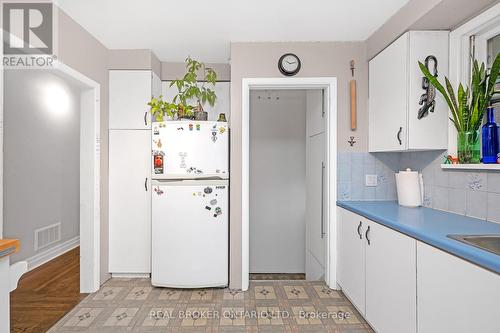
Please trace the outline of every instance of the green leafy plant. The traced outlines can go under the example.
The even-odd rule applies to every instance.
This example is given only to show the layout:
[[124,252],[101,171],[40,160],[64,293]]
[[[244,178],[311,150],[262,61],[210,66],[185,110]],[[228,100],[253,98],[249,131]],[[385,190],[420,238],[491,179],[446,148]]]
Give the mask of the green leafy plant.
[[480,130],[479,129],[482,123],[484,113],[487,106],[489,105],[493,95],[500,91],[494,91],[500,68],[500,55],[498,53],[488,74],[483,62],[480,67],[476,59],[473,60],[470,86],[464,87],[460,82],[456,96],[449,79],[445,76],[445,84],[446,88],[430,73],[423,63],[419,62],[419,66],[422,72],[429,81],[444,97],[451,111],[452,115],[450,119],[460,133]]
[[[217,74],[212,68],[208,67],[203,63],[188,57],[185,62],[187,71],[182,79],[176,79],[171,82],[170,86],[176,86],[179,92],[173,99],[174,104],[178,102],[186,107],[194,100],[197,105],[191,108],[196,112],[200,112],[204,110],[203,107],[207,102],[210,106],[214,106],[217,98],[215,91],[215,87],[217,78]],[[198,79],[198,73],[202,73],[203,77]],[[199,81],[203,81],[201,85],[199,85]]]
[[[208,67],[203,63],[188,57],[185,62],[186,64],[186,72],[182,79],[176,79],[171,82],[170,87],[176,85],[178,92],[171,102],[165,101],[161,95],[157,98],[153,97],[148,104],[150,107],[151,113],[157,121],[163,121],[165,116],[172,118],[193,118],[195,112],[200,112],[204,110],[203,107],[206,103],[213,107],[217,98],[215,91],[215,87],[217,79],[217,74],[212,68]],[[204,77],[198,78],[198,73],[202,73]],[[201,86],[198,82],[202,81]]]
[[155,117],[156,121],[163,121],[166,115],[172,118],[174,117],[178,110],[178,105],[163,100],[161,94],[158,98],[152,97],[152,99],[146,104],[150,106],[151,115]]

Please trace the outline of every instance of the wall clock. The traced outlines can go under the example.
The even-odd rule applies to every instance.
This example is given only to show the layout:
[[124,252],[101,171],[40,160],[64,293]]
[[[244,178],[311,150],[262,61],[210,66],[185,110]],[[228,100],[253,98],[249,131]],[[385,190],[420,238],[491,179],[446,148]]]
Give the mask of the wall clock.
[[300,71],[301,67],[301,62],[299,58],[294,54],[290,53],[289,53],[282,55],[279,59],[278,63],[278,67],[281,73],[286,76],[291,76],[295,75]]

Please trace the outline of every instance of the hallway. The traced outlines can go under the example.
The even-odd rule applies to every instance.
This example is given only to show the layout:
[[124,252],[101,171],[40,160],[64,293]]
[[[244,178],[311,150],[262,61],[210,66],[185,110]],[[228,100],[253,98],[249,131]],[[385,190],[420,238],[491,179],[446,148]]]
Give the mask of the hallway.
[[55,259],[25,274],[19,281],[18,288],[11,293],[11,333],[25,332],[34,333],[40,333],[45,332],[84,298],[85,294],[79,294],[79,246]]

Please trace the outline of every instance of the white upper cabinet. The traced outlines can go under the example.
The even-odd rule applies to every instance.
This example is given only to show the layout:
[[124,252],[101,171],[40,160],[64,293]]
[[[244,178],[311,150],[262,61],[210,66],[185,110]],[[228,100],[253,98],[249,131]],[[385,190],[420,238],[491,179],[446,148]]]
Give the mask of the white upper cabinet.
[[[435,91],[435,99],[434,112],[429,112],[422,118],[418,119],[419,110],[424,106],[420,103],[422,95],[428,92],[422,87],[423,75],[418,65],[418,61],[425,63],[427,56],[434,56],[437,60],[437,73],[439,81],[444,83],[444,77],[448,75],[448,32],[442,31],[411,31],[404,34],[369,62],[369,152],[417,150],[430,150],[447,149],[448,107],[439,92]],[[434,74],[434,61],[430,58],[428,65],[430,72]]]
[[[150,129],[151,125],[149,107],[147,104],[150,100],[153,94],[153,76],[151,70],[109,70],[109,129]],[[157,81],[156,85],[160,84]]]

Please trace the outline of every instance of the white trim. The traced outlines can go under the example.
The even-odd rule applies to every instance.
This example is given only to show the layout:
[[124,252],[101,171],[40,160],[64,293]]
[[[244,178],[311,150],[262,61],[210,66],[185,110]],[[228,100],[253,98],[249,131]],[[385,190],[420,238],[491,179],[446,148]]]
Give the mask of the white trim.
[[150,278],[152,274],[148,273],[113,273],[111,274],[112,278],[126,278],[130,279],[137,278]]
[[28,272],[48,262],[69,251],[79,246],[80,242],[80,237],[78,236],[71,239],[56,245],[38,253],[31,257],[26,259],[28,267]]
[[[450,81],[454,87],[458,87],[459,82],[468,83],[469,71],[469,40],[470,36],[485,33],[494,26],[500,24],[500,4],[497,4],[479,15],[470,20],[454,30],[450,34],[450,45],[449,52],[450,56],[449,69],[449,75]],[[448,143],[448,153],[452,155],[456,156],[456,137],[457,133],[453,124],[449,120]],[[476,49],[476,54],[481,57],[484,56],[484,50]]]
[[500,171],[500,164],[441,164],[441,169],[445,169],[466,170],[485,170],[496,171]]
[[327,174],[327,210],[326,214],[327,224],[327,235],[325,281],[331,289],[337,289],[336,276],[336,263],[337,257],[336,240],[337,236],[335,214],[337,190],[336,170],[337,162],[337,79],[333,77],[319,77],[315,78],[242,78],[242,204],[242,228],[241,249],[242,257],[241,280],[242,290],[248,290],[249,284],[249,163],[249,136],[250,132],[249,123],[249,98],[251,89],[325,89],[327,96],[327,132],[328,136],[327,143],[327,159],[328,163]]
[[80,157],[80,272],[80,293],[91,293],[97,291],[100,286],[100,84],[59,61],[54,64],[54,69],[77,80],[82,84],[84,89],[81,95],[81,104]]

